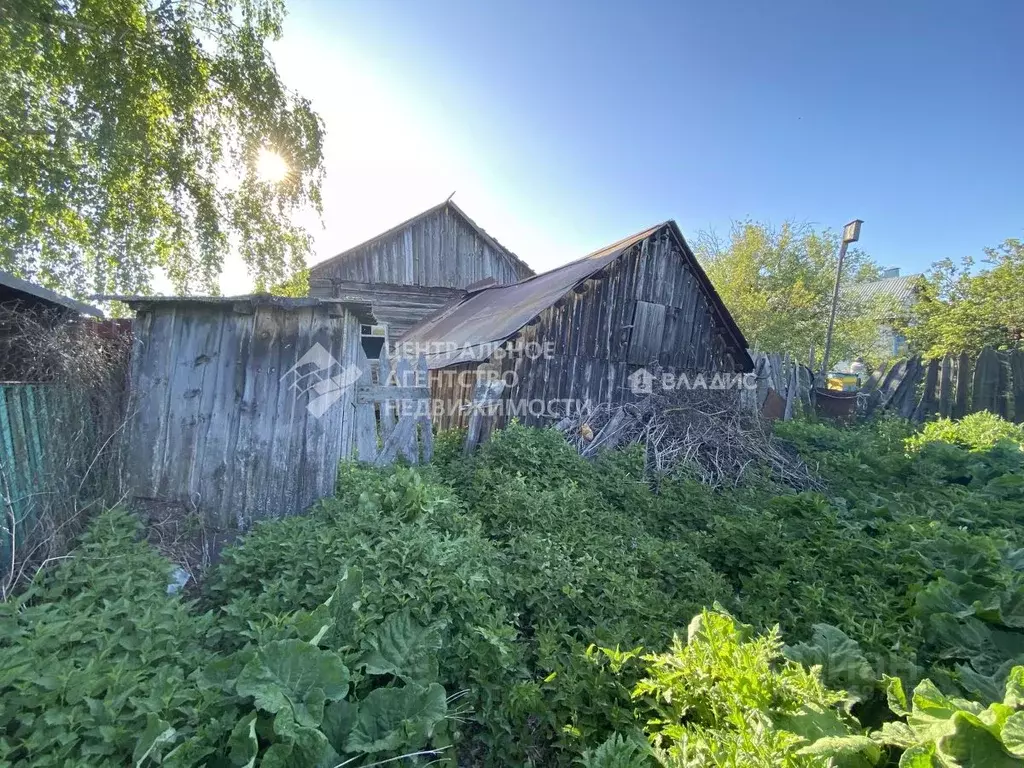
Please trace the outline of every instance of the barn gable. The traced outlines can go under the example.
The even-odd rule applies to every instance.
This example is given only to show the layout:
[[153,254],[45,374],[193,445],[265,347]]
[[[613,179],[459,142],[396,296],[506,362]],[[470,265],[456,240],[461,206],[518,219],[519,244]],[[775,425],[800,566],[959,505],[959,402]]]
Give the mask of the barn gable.
[[[467,288],[483,282],[509,284],[534,275],[529,267],[476,224],[452,201],[448,200],[347,251],[310,268],[310,296],[371,303],[379,320],[379,326],[363,329],[369,341],[377,344],[397,338],[417,323],[465,296]],[[366,348],[372,357],[377,356],[372,344]]]
[[532,270],[514,254],[499,243],[471,219],[450,199],[371,239],[311,268],[311,283],[324,280],[463,289],[490,278],[499,284],[512,283],[533,275]]

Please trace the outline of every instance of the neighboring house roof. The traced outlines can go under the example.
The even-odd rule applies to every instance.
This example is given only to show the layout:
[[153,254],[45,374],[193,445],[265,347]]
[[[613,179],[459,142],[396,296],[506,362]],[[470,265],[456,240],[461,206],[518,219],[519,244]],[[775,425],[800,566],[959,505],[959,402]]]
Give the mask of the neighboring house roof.
[[26,295],[49,304],[71,310],[77,313],[100,317],[104,316],[102,311],[97,308],[77,301],[46,288],[17,277],[10,273],[0,270],[0,286],[8,289],[12,292]]
[[481,361],[489,357],[497,347],[581,283],[611,264],[633,246],[667,228],[677,242],[689,265],[708,294],[714,308],[739,349],[746,352],[747,342],[687,244],[675,221],[668,221],[642,231],[570,263],[511,285],[488,287],[471,293],[461,302],[415,326],[401,338],[401,342],[414,344],[440,342],[447,348],[426,355],[430,368],[440,368],[462,362]]
[[903,305],[908,305],[912,301],[918,279],[922,277],[921,273],[912,275],[895,276],[873,281],[850,284],[845,290],[850,296],[865,302],[869,302],[881,297],[888,297]]
[[326,266],[343,260],[358,251],[390,236],[446,208],[462,218],[468,226],[474,230],[485,242],[498,252],[508,257],[511,261],[530,275],[536,274],[529,266],[511,251],[502,245],[475,222],[449,198],[449,199],[422,212],[377,235],[311,267],[312,270],[318,270]]

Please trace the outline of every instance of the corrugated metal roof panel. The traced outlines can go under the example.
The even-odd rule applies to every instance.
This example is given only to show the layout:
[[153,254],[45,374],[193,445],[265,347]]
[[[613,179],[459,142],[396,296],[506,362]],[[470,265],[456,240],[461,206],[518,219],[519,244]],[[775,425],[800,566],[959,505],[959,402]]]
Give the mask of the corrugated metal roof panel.
[[874,281],[852,284],[845,289],[848,294],[862,301],[869,302],[881,297],[889,297],[902,304],[908,304],[912,299],[916,284],[922,274],[910,274],[912,275],[895,276]]

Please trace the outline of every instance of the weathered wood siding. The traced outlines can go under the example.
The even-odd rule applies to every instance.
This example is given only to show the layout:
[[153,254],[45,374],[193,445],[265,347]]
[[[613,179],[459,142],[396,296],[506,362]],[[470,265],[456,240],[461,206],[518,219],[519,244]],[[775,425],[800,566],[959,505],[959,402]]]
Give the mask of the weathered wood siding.
[[[511,343],[524,347],[551,343],[552,354],[536,357],[516,353],[492,357],[492,364],[500,367],[508,383],[503,421],[513,417],[530,424],[550,422],[567,401],[626,402],[632,399],[627,377],[640,368],[657,366],[675,372],[734,372],[744,352],[728,345],[728,333],[696,276],[666,229],[660,235],[642,241],[600,273],[589,279],[538,316]],[[442,374],[454,369],[444,369],[431,376],[436,398],[463,397],[462,404],[470,401],[466,386],[446,381]],[[434,418],[439,427],[464,426],[465,418]],[[445,404],[446,413],[454,409],[450,403]]]
[[490,277],[500,284],[516,282],[530,274],[528,269],[507,254],[496,249],[459,214],[446,206],[425,217],[414,221],[406,227],[351,251],[338,260],[330,260],[311,268],[311,281],[326,280],[348,282],[452,288],[464,288]]
[[346,300],[371,303],[377,322],[387,325],[391,339],[396,340],[412,326],[465,295],[465,290],[454,288],[408,286],[388,284],[377,284],[310,278],[310,295],[316,297],[331,297]]
[[341,308],[322,306],[297,308],[257,305],[245,314],[228,305],[160,304],[139,313],[135,328],[129,438],[128,479],[136,497],[178,503],[201,510],[207,520],[219,526],[247,528],[254,519],[298,513],[333,490],[338,460],[352,453],[352,387],[319,418],[306,409],[315,392],[293,387],[294,375],[285,375],[318,342],[337,362],[333,374],[358,361],[360,320]]

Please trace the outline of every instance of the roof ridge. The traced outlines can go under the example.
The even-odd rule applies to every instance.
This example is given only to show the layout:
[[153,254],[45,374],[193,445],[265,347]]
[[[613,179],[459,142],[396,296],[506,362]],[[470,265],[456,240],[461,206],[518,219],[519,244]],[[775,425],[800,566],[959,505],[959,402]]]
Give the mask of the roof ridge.
[[439,211],[449,207],[464,220],[466,224],[502,254],[510,258],[514,263],[523,267],[533,274],[534,270],[524,261],[485,230],[471,218],[449,197],[440,203],[432,206],[377,234],[311,266],[311,270],[348,258],[357,251],[392,235]]

